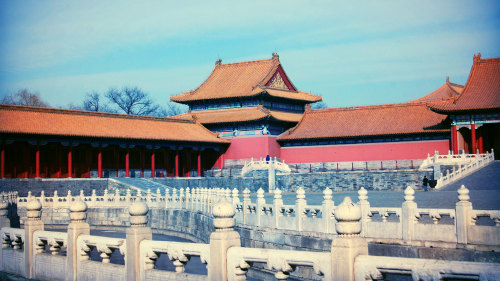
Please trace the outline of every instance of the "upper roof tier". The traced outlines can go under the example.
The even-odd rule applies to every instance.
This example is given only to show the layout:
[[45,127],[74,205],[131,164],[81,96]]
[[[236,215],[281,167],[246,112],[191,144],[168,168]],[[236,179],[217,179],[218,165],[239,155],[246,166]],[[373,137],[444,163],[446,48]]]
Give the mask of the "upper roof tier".
[[412,102],[429,102],[434,101],[447,100],[457,98],[462,92],[464,87],[465,86],[449,82],[449,77],[447,77],[446,81],[442,86],[431,93],[425,96],[415,100]]
[[302,113],[295,113],[276,111],[266,109],[261,106],[254,107],[250,107],[227,109],[206,110],[200,111],[193,111],[183,114],[175,116],[172,118],[187,119],[194,119],[204,125],[212,124],[225,123],[243,122],[256,121],[271,118],[283,122],[295,123],[299,122],[302,116]]
[[115,139],[196,142],[225,144],[229,142],[221,138],[193,120],[182,120],[171,118],[138,116],[132,115],[58,109],[5,105],[0,105],[0,133],[75,137],[81,137]]
[[443,101],[431,103],[429,106],[434,111],[446,114],[460,113],[464,113],[468,111],[478,111],[482,112],[489,111],[498,111],[500,108],[500,58],[485,59],[481,59],[481,54],[478,54],[474,59],[471,71],[467,81],[461,94],[457,97]]
[[280,135],[277,140],[282,141],[337,138],[364,137],[369,136],[396,135],[430,133],[440,133],[449,132],[449,128],[446,124],[446,116],[430,111],[424,103],[411,102],[407,103],[367,106],[306,110],[300,122],[294,127]]
[[220,99],[248,97],[264,94],[275,97],[293,100],[305,103],[310,103],[322,100],[321,96],[313,95],[309,93],[298,91],[286,74],[280,62],[277,54],[273,52],[273,57],[270,59],[233,63],[223,64],[218,60],[211,74],[199,87],[191,91],[176,95],[171,97],[171,101],[187,104],[198,101]]

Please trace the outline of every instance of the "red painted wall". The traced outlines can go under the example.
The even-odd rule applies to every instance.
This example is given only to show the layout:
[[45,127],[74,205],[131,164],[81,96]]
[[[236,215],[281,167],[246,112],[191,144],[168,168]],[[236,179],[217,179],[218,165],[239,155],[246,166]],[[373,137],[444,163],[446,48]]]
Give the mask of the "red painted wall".
[[239,137],[228,139],[232,142],[228,149],[224,154],[224,159],[244,159],[266,157],[268,154],[272,157],[280,157],[280,147],[276,140],[276,136],[257,136],[253,137]]
[[365,144],[335,145],[316,146],[284,147],[281,148],[281,159],[288,163],[304,163],[327,162],[358,161],[391,160],[416,159],[424,159],[429,154],[433,155],[435,151],[439,151],[439,154],[447,154],[449,149],[449,140],[438,140],[436,141],[395,142],[387,143]]

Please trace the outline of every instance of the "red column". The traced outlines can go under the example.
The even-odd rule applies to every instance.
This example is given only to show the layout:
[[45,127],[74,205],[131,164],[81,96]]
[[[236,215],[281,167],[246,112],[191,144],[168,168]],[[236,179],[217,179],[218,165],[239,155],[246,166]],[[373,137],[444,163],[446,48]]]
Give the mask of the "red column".
[[62,164],[61,155],[61,149],[60,145],[56,147],[56,160],[57,170],[58,168],[56,175],[57,178],[61,177]]
[[126,152],[125,159],[125,164],[126,176],[128,179],[129,175],[129,149],[128,147]]
[[151,176],[154,177],[155,177],[155,152],[153,148],[151,156]]
[[39,144],[37,144],[35,156],[35,177],[38,178],[40,177],[40,149]]
[[191,175],[191,168],[192,164],[191,157],[192,156],[189,150],[186,150],[185,154],[187,170],[187,177],[190,177]]
[[484,153],[483,140],[483,136],[484,128],[480,130],[479,134],[478,143],[479,151],[480,153]]
[[476,133],[475,124],[472,124],[471,127],[471,134],[472,150],[472,154],[475,154],[476,152]]
[[117,152],[117,148],[114,148],[113,151],[114,151],[115,165],[116,173],[116,177],[120,176],[119,175],[119,155],[118,153],[120,152]]
[[175,161],[175,177],[179,177],[179,152],[180,151],[176,150]]
[[201,174],[201,151],[198,151],[197,160],[197,167],[198,177],[199,177],[203,176]]
[[103,149],[99,148],[98,155],[98,177],[101,178],[102,178],[102,150]]
[[1,145],[0,158],[0,178],[5,178],[5,150],[3,142]]
[[72,146],[70,145],[68,153],[68,173],[67,177],[70,178],[72,177]]
[[452,127],[452,146],[453,154],[458,154],[458,140],[457,131],[457,127],[458,126],[454,125]]

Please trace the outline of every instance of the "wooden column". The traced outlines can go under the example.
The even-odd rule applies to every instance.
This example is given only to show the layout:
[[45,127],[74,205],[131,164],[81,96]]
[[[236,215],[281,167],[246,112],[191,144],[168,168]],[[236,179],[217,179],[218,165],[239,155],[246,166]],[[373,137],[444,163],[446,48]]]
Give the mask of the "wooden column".
[[59,144],[56,148],[56,165],[58,170],[57,171],[56,176],[57,178],[61,177],[62,170],[61,150],[61,145]]
[[458,154],[458,141],[457,130],[457,126],[453,124],[451,132],[452,136],[452,148],[453,154]]
[[98,177],[101,178],[102,178],[103,174],[102,176],[102,149],[103,148],[99,147],[98,154]]
[[201,150],[198,151],[197,160],[197,167],[198,177],[199,177],[203,176],[201,174]]
[[[191,161],[192,156],[190,151],[188,150],[185,151],[185,155],[186,161],[185,159],[187,171],[187,177],[190,177],[191,175],[192,161]],[[184,176],[184,173],[183,174]]]
[[5,178],[5,148],[3,143],[3,141],[1,145],[0,156],[0,178]]
[[35,177],[38,178],[40,177],[40,146],[38,142],[37,143],[35,157]]
[[472,150],[472,154],[476,154],[476,146],[477,148],[476,141],[476,131],[475,124],[471,124],[471,134]]
[[179,152],[180,151],[176,150],[175,161],[175,177],[179,177]]
[[479,131],[478,144],[479,152],[482,153],[484,153],[483,138],[484,128],[483,128]]
[[116,171],[116,177],[120,176],[119,175],[119,149],[115,147],[113,150],[114,152],[115,167]]
[[155,175],[155,151],[153,147],[151,157],[151,175],[154,179]]
[[127,178],[130,177],[129,172],[129,166],[130,168],[129,159],[130,152],[128,147],[126,152],[125,159],[125,164],[126,176]]
[[72,145],[69,146],[68,156],[67,154],[68,158],[68,164],[67,162],[68,169],[68,173],[67,177],[70,178],[72,177]]

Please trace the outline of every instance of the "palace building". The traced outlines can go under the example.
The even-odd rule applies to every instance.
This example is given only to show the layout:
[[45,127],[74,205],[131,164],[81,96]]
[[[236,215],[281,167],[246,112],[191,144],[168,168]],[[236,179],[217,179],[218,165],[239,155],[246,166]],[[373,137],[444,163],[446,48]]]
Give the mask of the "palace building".
[[6,105],[0,105],[0,178],[63,177],[174,177],[203,176],[203,170],[245,163],[251,158],[270,156],[279,158],[288,163],[296,163],[420,159],[436,152],[446,154],[450,150],[456,153],[482,152],[500,149],[500,58],[481,59],[480,54],[475,56],[469,78],[464,86],[452,83],[447,78],[445,84],[430,94],[406,103],[322,109],[311,109],[310,104],[321,100],[320,96],[298,91],[285,72],[276,53],[271,59],[223,64],[219,59],[209,77],[196,89],[171,97],[172,101],[188,105],[190,112],[169,118],[148,117],[117,114]]

